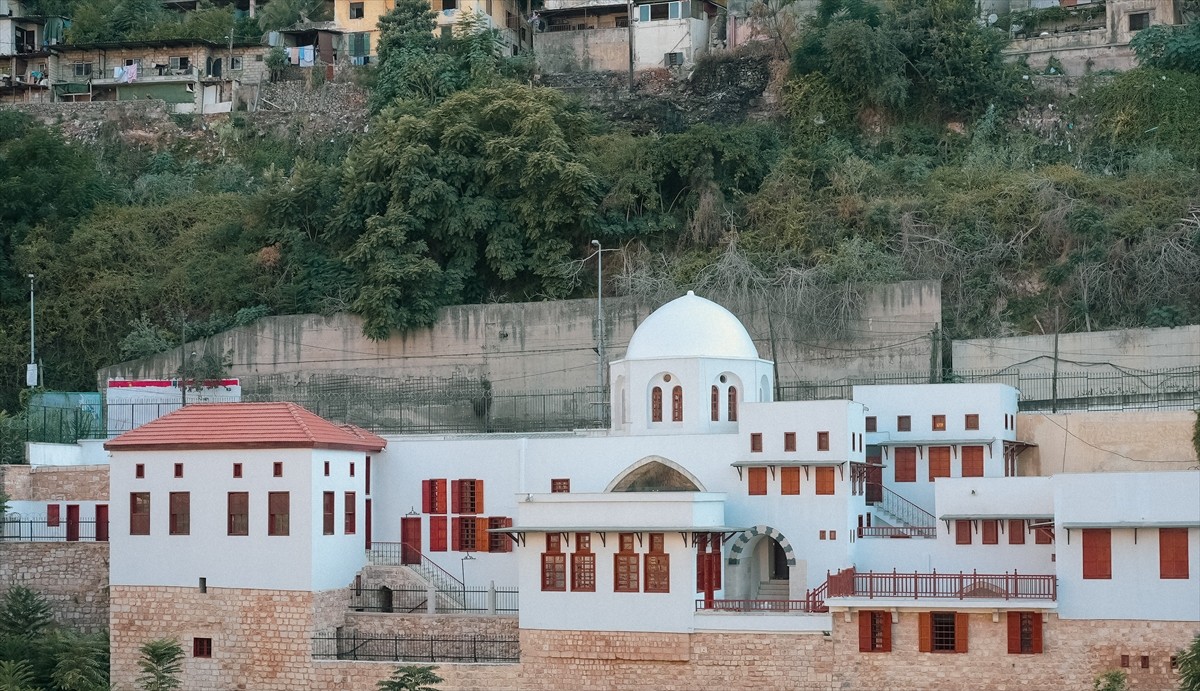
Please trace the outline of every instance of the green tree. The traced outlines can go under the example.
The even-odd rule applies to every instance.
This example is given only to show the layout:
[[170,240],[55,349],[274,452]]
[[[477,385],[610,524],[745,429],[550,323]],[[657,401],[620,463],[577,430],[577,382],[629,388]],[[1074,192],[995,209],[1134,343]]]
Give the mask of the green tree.
[[436,691],[435,685],[445,681],[433,671],[437,668],[433,666],[425,666],[408,665],[398,667],[389,678],[378,682],[377,687],[380,691]]
[[23,660],[0,660],[0,691],[36,691],[34,684],[34,675],[29,663]]
[[108,678],[108,643],[106,635],[81,636],[65,633],[56,644],[58,651],[55,657],[56,662],[51,677],[57,691],[107,691],[109,687]]
[[1141,66],[1200,73],[1200,23],[1193,22],[1179,26],[1155,25],[1139,31],[1130,41],[1130,46],[1134,51]]
[[[1200,635],[1196,635],[1187,648],[1179,651],[1177,659],[1180,678],[1180,691],[1200,691]],[[1200,434],[1200,425],[1198,425],[1198,434]]]
[[129,360],[143,357],[166,351],[175,345],[173,334],[150,321],[148,315],[144,314],[130,322],[131,330],[122,340],[120,346],[122,359]]
[[172,691],[181,687],[180,673],[183,651],[178,641],[174,639],[156,639],[143,644],[140,649],[141,654],[138,664],[142,672],[137,681],[143,691]]
[[462,78],[456,61],[449,55],[438,50],[438,42],[433,33],[435,26],[435,14],[426,0],[398,0],[393,9],[381,16],[378,23],[380,34],[370,104],[374,113],[397,101],[413,100],[426,104],[434,103],[462,87]]
[[329,9],[323,0],[273,0],[263,5],[259,4],[258,15],[258,22],[262,31],[274,31],[284,29],[299,23],[310,22],[324,22],[332,19]]
[[9,589],[0,605],[0,635],[30,639],[36,638],[48,630],[52,623],[52,611],[48,602],[39,594],[24,586],[17,585]]

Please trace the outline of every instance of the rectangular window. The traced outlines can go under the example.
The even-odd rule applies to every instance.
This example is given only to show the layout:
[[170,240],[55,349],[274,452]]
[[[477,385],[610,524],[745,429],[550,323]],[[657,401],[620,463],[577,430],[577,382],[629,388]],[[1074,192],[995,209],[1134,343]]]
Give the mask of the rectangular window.
[[357,525],[356,516],[356,492],[344,492],[344,535],[351,535],[355,534]]
[[877,418],[874,416],[869,416],[865,418],[865,432],[872,433],[877,431]]
[[447,479],[431,479],[422,481],[422,512],[429,514],[443,514],[447,513]]
[[831,467],[820,467],[815,469],[815,491],[816,495],[835,495],[835,469]]
[[355,477],[356,470],[354,462],[350,462],[349,467],[349,477]]
[[171,56],[169,59],[169,65],[172,70],[186,70],[189,68],[190,64],[189,58],[185,56]]
[[483,513],[483,481],[475,479],[452,480],[451,485],[452,512],[456,513],[467,514]]
[[751,452],[762,452],[763,448],[762,443],[762,433],[750,433],[750,448]]
[[950,477],[951,447],[928,447],[929,471],[929,481],[934,481],[939,477]]
[[752,496],[767,495],[767,468],[758,467],[756,468],[748,468],[748,494]]
[[229,492],[227,496],[227,535],[232,536],[247,536],[249,524],[248,517],[248,492]]
[[1042,617],[1040,613],[1034,612],[1011,612],[1007,613],[1008,654],[1042,654]]
[[881,611],[859,610],[859,652],[891,652],[891,616],[889,612]]
[[829,451],[829,432],[825,431],[817,432],[817,451]]
[[235,56],[230,59],[230,69],[235,71],[243,69],[243,56]]
[[620,551],[614,556],[614,592],[639,592],[639,555],[634,552],[634,537],[632,533],[620,533],[619,538]]
[[290,494],[286,492],[268,492],[268,536],[288,536],[290,532]]
[[956,544],[961,545],[968,545],[972,543],[972,526],[970,520],[957,520],[955,523],[955,532]]
[[566,591],[566,557],[561,551],[561,535],[555,533],[546,535],[546,550],[541,556],[542,591]]
[[243,467],[242,463],[233,463],[233,478],[237,479],[243,477]]
[[130,493],[130,535],[150,535],[150,493],[146,492]]
[[665,533],[649,533],[650,550],[645,559],[645,593],[670,593],[670,579],[669,556],[665,551]]
[[576,548],[571,560],[572,578],[571,591],[590,592],[595,592],[595,555],[591,553],[590,533],[576,533]]
[[962,468],[962,477],[984,477],[984,446],[965,446],[961,448]]
[[781,495],[800,495],[800,468],[796,467],[784,467],[780,469],[781,477]]
[[982,520],[982,544],[989,545],[998,544],[998,520]]
[[795,452],[797,448],[796,443],[796,432],[786,432],[784,435],[784,452]]
[[331,491],[327,491],[323,493],[323,535],[331,535],[335,534],[335,493]]
[[169,535],[190,535],[190,494],[186,492],[170,492],[169,497]]
[[364,490],[365,494],[369,496],[371,493],[371,456],[365,456],[365,465]]
[[47,506],[46,525],[48,527],[58,527],[60,524],[61,516],[60,512],[61,508],[59,504],[51,504]]
[[1035,539],[1035,544],[1046,545],[1054,543],[1054,535],[1053,528],[1049,526],[1042,526],[1034,529]]
[[914,447],[902,447],[894,449],[895,461],[895,482],[915,482],[917,473],[916,450]]
[[1160,528],[1159,535],[1160,579],[1189,579],[1188,528]]
[[1107,529],[1082,529],[1083,579],[1111,579],[1111,531]]
[[919,615],[919,650],[923,652],[966,653],[968,649],[968,615],[964,613],[944,612],[923,612]]
[[936,415],[932,415],[931,428],[934,431],[945,431],[946,427],[946,418],[944,414],[940,414]]
[[1025,521],[1020,519],[1011,519],[1008,525],[1008,543],[1014,545],[1025,544]]
[[74,75],[76,77],[87,77],[92,74],[93,66],[91,63],[85,63],[77,62],[73,63]]
[[907,415],[902,415],[897,417],[897,431],[904,432],[911,431],[911,417]]
[[477,534],[478,522],[474,516],[452,517],[451,524],[451,548],[456,551],[472,552],[477,550]]
[[447,538],[447,517],[443,515],[434,515],[430,517],[430,552],[443,552],[447,550],[448,543]]
[[283,462],[273,462],[273,477],[283,477]]
[[144,464],[139,463],[135,465],[135,478],[140,479],[145,478],[145,468]]
[[198,637],[193,639],[193,658],[212,658],[212,638],[200,638]]
[[350,3],[349,10],[349,19],[362,19],[365,15],[363,2]]
[[183,463],[174,463],[174,478],[183,478]]
[[570,493],[570,479],[565,478],[551,479],[551,493]]
[[329,477],[331,474],[331,465],[329,461],[324,461],[323,466],[323,472],[325,477]]
[[965,414],[964,421],[964,428],[967,430],[979,430],[979,414]]
[[[488,551],[496,553],[506,553],[512,551],[512,541],[508,535],[504,533],[498,533],[488,532]],[[512,519],[507,517],[492,517],[488,519],[488,525],[489,529],[497,529],[510,528],[512,525]]]
[[1141,12],[1139,13],[1130,13],[1128,22],[1130,31],[1138,31],[1147,28],[1150,22],[1150,14],[1147,12]]

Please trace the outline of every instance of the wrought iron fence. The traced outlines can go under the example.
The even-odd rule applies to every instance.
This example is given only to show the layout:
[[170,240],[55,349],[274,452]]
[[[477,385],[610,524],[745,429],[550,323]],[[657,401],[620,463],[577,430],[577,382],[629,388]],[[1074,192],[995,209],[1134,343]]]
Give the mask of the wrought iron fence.
[[109,537],[109,520],[82,519],[76,521],[63,518],[56,520],[33,516],[23,516],[16,514],[6,514],[0,518],[0,541],[17,542],[107,542]]
[[960,573],[903,573],[899,572],[881,573],[847,570],[828,577],[828,597],[904,598],[909,599],[932,598],[963,599],[1020,599],[1055,600],[1057,596],[1054,574],[1038,575],[1011,573],[996,574]]
[[519,641],[516,637],[459,636],[455,637],[373,636],[363,636],[356,633],[338,636],[313,638],[313,658],[319,660],[350,660],[395,662],[496,663],[518,663],[520,658]]
[[[493,591],[486,589],[469,588],[452,592],[434,591],[436,613],[487,614],[492,612],[488,599],[494,591],[495,602],[494,609],[496,614],[516,614],[518,610],[519,594],[516,588],[498,588]],[[410,614],[422,614],[428,611],[429,590],[417,588],[390,588],[384,587],[356,590],[352,593],[350,607],[353,611]]]

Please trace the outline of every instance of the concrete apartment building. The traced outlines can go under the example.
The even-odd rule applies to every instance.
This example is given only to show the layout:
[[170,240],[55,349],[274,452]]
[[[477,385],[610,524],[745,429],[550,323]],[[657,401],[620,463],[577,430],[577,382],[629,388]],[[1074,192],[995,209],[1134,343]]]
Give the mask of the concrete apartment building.
[[[1122,669],[1141,690],[1175,688],[1174,656],[1200,629],[1200,471],[1028,474],[1032,444],[1018,430],[1018,391],[1001,383],[857,386],[848,400],[774,401],[774,371],[734,314],[691,293],[657,309],[636,328],[623,357],[610,364],[611,428],[541,433],[384,435],[330,423],[290,403],[190,405],[105,442],[109,480],[112,681],[127,685],[136,674],[137,646],[154,637],[177,637],[188,652],[182,668],[187,688],[373,688],[400,660],[436,660],[446,688],[565,688],[734,687],[789,689],[922,688],[932,677],[959,688],[1087,688],[1100,673]],[[480,588],[516,593],[515,616],[438,615]],[[69,515],[73,502],[46,498],[21,503],[24,512]],[[509,648],[483,655],[466,649],[502,639]],[[365,613],[366,594],[386,597],[386,605]],[[401,640],[428,643],[417,652]]]

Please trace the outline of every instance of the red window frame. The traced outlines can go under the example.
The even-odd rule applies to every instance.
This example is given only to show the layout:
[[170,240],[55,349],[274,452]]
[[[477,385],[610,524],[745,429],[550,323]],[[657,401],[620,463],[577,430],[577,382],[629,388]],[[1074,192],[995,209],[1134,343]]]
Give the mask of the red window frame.
[[916,482],[917,470],[917,449],[914,447],[897,447],[894,450],[895,464],[894,475],[896,483],[905,482]]
[[[968,653],[969,614],[960,612],[920,612],[918,618],[919,652],[946,653]],[[952,639],[947,641],[947,634]]]
[[135,465],[135,479],[143,479],[145,476],[145,464],[139,463]]
[[169,535],[190,535],[190,492],[169,492]]
[[268,536],[290,536],[290,492],[268,492]]
[[193,658],[212,658],[212,638],[205,638],[197,637],[193,639]]
[[335,493],[331,491],[323,492],[322,502],[323,512],[323,535],[331,535],[335,534]]
[[984,477],[984,446],[963,446],[961,449],[961,477]]
[[951,448],[946,446],[934,446],[927,449],[929,473],[929,481],[933,482],[940,477],[951,477]]
[[796,432],[784,432],[784,452],[795,452],[797,449],[796,436]]
[[48,527],[57,527],[60,525],[61,517],[61,508],[59,504],[50,504],[47,506],[46,525]]
[[174,467],[173,474],[174,478],[184,478],[184,464],[178,462],[174,463]]
[[964,414],[964,429],[969,430],[979,430],[979,414]]
[[422,481],[422,513],[431,514],[447,514],[447,479],[430,479]]
[[753,496],[761,496],[767,494],[767,469],[762,467],[753,467],[747,469],[748,486],[748,495]]
[[1082,578],[1087,579],[1107,580],[1112,578],[1111,553],[1111,529],[1082,529]]
[[357,521],[357,516],[356,493],[351,491],[344,492],[344,535],[353,535],[356,533]]
[[869,433],[873,433],[877,431],[877,420],[876,416],[867,416],[865,419],[865,431]]
[[283,462],[273,462],[273,477],[283,477]]
[[1042,622],[1042,615],[1038,612],[1025,612],[1009,611],[1007,615],[1007,632],[1008,654],[1039,654],[1043,652]]
[[1053,528],[1048,526],[1034,528],[1035,540],[1035,544],[1044,545],[1054,544],[1054,535]]
[[243,477],[243,464],[239,462],[233,464],[232,474],[234,479],[239,479]]
[[750,433],[750,452],[762,452],[763,448],[762,442],[763,438],[762,433]]
[[946,416],[943,414],[935,414],[931,416],[931,431],[946,431]]
[[672,422],[683,422],[683,391],[681,386],[677,385],[672,388]]
[[730,386],[728,390],[728,404],[727,419],[732,422],[738,420],[738,390],[734,387]]
[[1025,544],[1026,539],[1025,534],[1026,528],[1024,519],[1010,519],[1008,526],[1008,544],[1015,545]]
[[1189,579],[1188,528],[1159,528],[1160,579]]
[[899,415],[897,418],[897,432],[906,432],[911,431],[911,415]]
[[614,592],[640,592],[640,557],[634,550],[634,537],[632,533],[619,533],[619,550],[614,556]]
[[575,550],[571,557],[571,591],[576,592],[595,592],[596,588],[595,571],[595,555],[591,551],[590,533],[576,533],[575,537],[576,541]]
[[227,497],[227,536],[248,536],[249,526],[248,514],[249,504],[249,492],[228,492]]
[[815,494],[819,496],[829,496],[835,494],[835,472],[833,467],[819,467],[815,469]]
[[859,652],[890,652],[892,648],[891,631],[891,615],[888,611],[868,610],[859,610]]
[[325,477],[329,477],[331,474],[331,465],[329,461],[323,461],[323,473]]
[[[495,553],[507,553],[512,551],[512,541],[508,534],[502,533],[495,533],[489,532],[487,535],[488,551]],[[491,517],[487,519],[489,529],[500,529],[512,527],[512,519],[508,517]]]
[[829,431],[818,431],[816,445],[818,451],[829,451]]
[[982,520],[982,544],[989,545],[998,544],[999,525],[997,520],[990,519]]
[[541,557],[541,590],[545,592],[566,592],[566,555],[561,552],[561,535],[554,533],[546,533],[546,548]]
[[665,552],[665,533],[649,533],[648,538],[650,546],[649,552],[645,555],[644,566],[644,593],[670,593],[670,555]]
[[800,472],[800,468],[796,467],[780,467],[781,495],[795,496],[800,494],[801,487]]
[[443,552],[447,551],[448,545],[448,521],[447,516],[441,515],[431,515],[429,523],[429,548],[431,552]]
[[661,387],[657,386],[652,388],[651,397],[651,422],[663,422],[663,417],[662,411],[663,407],[663,393]]
[[551,480],[551,493],[570,493],[570,478],[556,478]]
[[955,541],[957,545],[968,545],[972,544],[972,528],[971,521],[967,520],[955,520]]
[[150,519],[151,497],[149,492],[132,492],[130,496],[130,535],[150,535]]
[[720,388],[714,384],[711,388],[711,421],[715,422],[719,420]]

